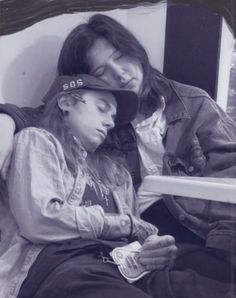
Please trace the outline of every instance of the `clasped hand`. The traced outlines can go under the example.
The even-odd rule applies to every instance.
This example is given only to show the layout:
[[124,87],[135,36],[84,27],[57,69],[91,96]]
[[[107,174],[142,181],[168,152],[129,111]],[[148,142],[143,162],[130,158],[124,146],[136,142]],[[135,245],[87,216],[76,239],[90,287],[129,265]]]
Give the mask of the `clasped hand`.
[[176,256],[177,252],[177,248],[175,244],[175,238],[169,235],[160,236],[158,235],[149,235],[145,240],[142,245],[142,249],[140,253],[139,254],[138,258],[141,264],[145,266],[147,270],[161,270],[167,267],[169,268],[173,266]]

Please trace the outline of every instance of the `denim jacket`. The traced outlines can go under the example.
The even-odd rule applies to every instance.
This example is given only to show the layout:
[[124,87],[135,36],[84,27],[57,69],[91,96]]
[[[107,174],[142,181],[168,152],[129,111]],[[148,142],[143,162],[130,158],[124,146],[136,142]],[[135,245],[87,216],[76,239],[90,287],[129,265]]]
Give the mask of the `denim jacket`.
[[[163,140],[165,148],[165,153],[163,157],[163,175],[169,175],[209,177],[236,177],[236,125],[234,121],[222,111],[220,107],[212,100],[206,92],[198,88],[178,83],[174,81],[170,81],[171,91],[166,101],[165,113],[167,121],[167,129]],[[226,203],[202,200],[183,197],[174,197],[170,195],[165,195],[164,200],[167,207],[173,215],[184,225],[205,240],[208,247],[225,250],[236,255],[236,205]],[[137,188],[141,182],[138,152],[135,133],[131,125],[124,125],[126,126],[117,127],[111,132],[106,142],[103,146],[107,151],[122,163],[127,165],[132,177],[134,186]],[[15,120],[18,130],[30,124],[39,117],[43,107],[35,109],[26,108],[20,109],[15,106],[9,105],[0,105],[0,111],[10,114]]]
[[[203,91],[197,88],[188,86],[173,82],[172,85],[172,96],[167,105],[166,112],[167,121],[168,125],[164,141],[165,148],[166,152],[163,158],[163,175],[214,177],[236,177],[236,123],[220,109],[212,99]],[[202,238],[206,240],[206,246],[227,251],[236,255],[236,204],[233,204],[182,197],[165,196],[164,200],[166,205],[173,215],[184,225]]]
[[[171,81],[171,94],[166,100],[166,106],[165,113],[167,121],[167,127],[163,140],[165,151],[163,158],[163,175],[176,176],[221,177],[225,177],[236,178],[236,123],[227,115],[223,112],[220,108],[209,96],[206,92],[198,88]],[[198,199],[168,195],[163,195],[164,202],[171,213],[182,224],[206,241],[206,246],[220,251],[229,255],[232,254],[236,257],[236,204],[202,200]],[[136,141],[135,134],[131,125],[117,128],[117,131],[113,133],[105,146],[110,153],[119,156],[120,160],[125,159],[133,179],[134,184],[137,188],[141,182],[138,157],[138,151]]]
[[[176,176],[222,177],[236,178],[236,123],[221,110],[206,92],[198,88],[181,84],[176,82],[171,82],[172,94],[167,100],[165,112],[167,123],[167,127],[163,141],[165,149],[163,160],[163,175]],[[182,197],[176,197],[169,195],[163,195],[164,202],[171,213],[182,224],[205,240],[207,247],[221,250],[236,254],[236,204],[233,204]],[[138,164],[135,160],[130,166],[132,174],[138,185],[140,181]],[[131,134],[135,144],[135,137],[130,126]],[[136,152],[137,148],[133,145],[132,151]],[[137,156],[135,152],[132,156]],[[130,158],[126,160],[129,162]]]
[[[87,181],[86,175],[79,168],[76,178],[72,175],[67,166],[61,144],[51,133],[39,128],[29,127],[16,134],[10,171],[7,179],[8,193],[1,191],[0,210],[0,227],[1,231],[0,252],[0,298],[15,298],[23,281],[26,277],[29,269],[35,260],[37,256],[47,243],[57,242],[75,238],[92,239],[100,237],[104,222],[104,212],[102,207],[98,205],[87,207],[81,205],[83,195]],[[119,213],[128,213],[138,215],[131,178],[130,181],[126,181],[125,185],[117,187],[112,193]]]

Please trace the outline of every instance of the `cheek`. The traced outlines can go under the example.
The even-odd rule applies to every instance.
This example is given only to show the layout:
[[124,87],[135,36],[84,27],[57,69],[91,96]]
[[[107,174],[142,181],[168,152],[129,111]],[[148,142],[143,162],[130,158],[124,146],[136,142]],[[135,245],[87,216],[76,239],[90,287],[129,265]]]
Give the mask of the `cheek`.
[[87,114],[86,116],[74,117],[71,120],[71,127],[74,133],[75,134],[79,137],[83,137],[89,138],[94,132],[96,128],[96,122],[98,121],[94,121],[97,119],[91,114]]
[[129,64],[130,66],[130,67],[141,75],[142,75],[143,72],[141,63],[137,60],[133,59],[128,59],[130,60],[126,62],[128,66]]
[[116,72],[108,71],[106,71],[108,72],[101,77],[99,78],[101,79],[110,86],[114,88],[119,88],[120,86],[120,82],[117,78],[117,74]]
[[81,128],[85,128],[84,125],[84,117],[82,115],[78,115],[78,113],[74,112],[70,112],[68,118],[68,124],[70,129],[74,135],[78,136],[78,132],[80,132]]
[[135,65],[137,73],[140,75],[138,76],[142,78],[143,76],[143,71],[142,67],[140,63],[136,63]]

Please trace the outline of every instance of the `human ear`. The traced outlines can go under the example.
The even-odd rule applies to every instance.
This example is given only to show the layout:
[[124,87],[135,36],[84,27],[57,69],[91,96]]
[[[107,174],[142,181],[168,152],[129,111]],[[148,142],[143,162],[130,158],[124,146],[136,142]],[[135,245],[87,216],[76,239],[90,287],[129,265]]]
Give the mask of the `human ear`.
[[65,95],[61,96],[58,100],[57,103],[60,109],[64,112],[69,112],[73,105],[72,99],[67,95]]

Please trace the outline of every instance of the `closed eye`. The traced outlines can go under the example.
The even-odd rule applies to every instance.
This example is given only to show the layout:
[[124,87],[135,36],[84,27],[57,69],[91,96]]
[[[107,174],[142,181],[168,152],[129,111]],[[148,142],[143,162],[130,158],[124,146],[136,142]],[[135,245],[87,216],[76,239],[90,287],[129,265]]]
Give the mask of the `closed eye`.
[[108,104],[104,101],[99,101],[97,104],[97,106],[98,110],[104,113],[108,111],[109,109],[109,108]]
[[99,97],[96,103],[96,106],[100,113],[107,114],[107,115],[110,114],[111,119],[112,117],[113,123],[116,117],[117,112],[116,108],[114,108],[111,104],[107,102],[107,100],[102,98],[101,96],[100,99]]
[[106,112],[105,108],[103,107],[98,106],[98,110],[104,113],[105,112]]
[[114,60],[120,60],[118,59],[122,58],[123,55],[118,51],[115,51],[113,55]]
[[95,72],[90,73],[96,77],[100,77],[104,75],[105,71],[105,68],[104,67],[100,67],[102,68],[98,68]]

